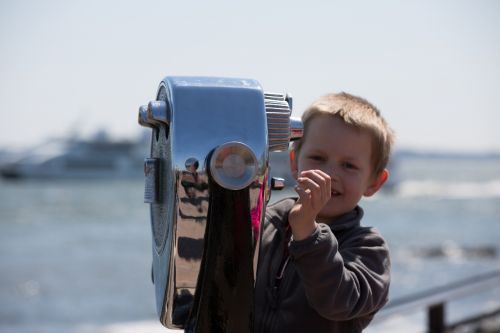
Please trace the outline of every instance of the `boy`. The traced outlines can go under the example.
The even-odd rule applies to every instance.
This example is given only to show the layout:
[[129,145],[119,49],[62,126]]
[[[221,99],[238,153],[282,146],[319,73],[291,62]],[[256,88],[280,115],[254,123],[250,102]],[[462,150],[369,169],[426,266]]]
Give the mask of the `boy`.
[[304,135],[290,153],[292,173],[297,181],[296,189],[299,199],[287,198],[267,207],[256,287],[256,332],[340,332],[344,333],[361,332],[372,319],[374,315],[387,301],[390,277],[390,263],[388,249],[382,237],[375,229],[359,225],[364,212],[357,204],[363,196],[370,196],[376,193],[388,178],[386,167],[393,142],[393,133],[377,109],[366,100],[346,93],[326,95],[312,104],[303,115]]

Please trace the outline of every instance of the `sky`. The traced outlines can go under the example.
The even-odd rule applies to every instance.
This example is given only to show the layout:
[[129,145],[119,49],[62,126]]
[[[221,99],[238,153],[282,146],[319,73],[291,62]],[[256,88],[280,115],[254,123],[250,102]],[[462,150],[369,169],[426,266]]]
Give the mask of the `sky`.
[[212,1],[36,0],[0,0],[0,148],[31,146],[52,137],[87,136],[105,128],[115,138],[128,138],[138,136],[141,130],[137,123],[138,107],[154,99],[160,79],[173,75],[234,77],[257,79],[266,91],[291,93],[294,99],[293,116],[298,116],[316,98],[327,93],[345,91],[366,98],[378,107],[396,133],[398,148],[486,152],[500,150],[500,2],[492,0],[338,1],[325,0],[295,1]]

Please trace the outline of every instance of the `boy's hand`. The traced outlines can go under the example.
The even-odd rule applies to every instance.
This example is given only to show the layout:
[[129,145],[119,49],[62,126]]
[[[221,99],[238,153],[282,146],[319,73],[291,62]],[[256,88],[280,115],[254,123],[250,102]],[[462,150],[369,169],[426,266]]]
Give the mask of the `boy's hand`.
[[301,240],[306,238],[312,234],[316,227],[315,219],[321,210],[331,197],[331,179],[329,175],[320,170],[308,170],[300,173],[297,181],[297,185],[295,189],[299,196],[299,198],[289,213],[289,222],[292,232],[294,240]]

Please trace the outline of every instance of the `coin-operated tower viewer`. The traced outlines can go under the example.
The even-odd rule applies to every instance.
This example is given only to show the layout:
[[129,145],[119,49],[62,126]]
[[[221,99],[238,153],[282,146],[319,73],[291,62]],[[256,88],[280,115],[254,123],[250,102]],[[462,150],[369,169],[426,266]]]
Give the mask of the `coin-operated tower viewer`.
[[289,141],[301,136],[303,128],[299,120],[290,120],[292,101],[289,95],[265,93],[257,81],[248,79],[205,77],[167,77],[160,83],[156,99],[139,108],[139,124],[152,129],[150,155],[145,160],[145,202],[150,204],[153,266],[152,275],[155,288],[157,312],[161,323],[167,327],[183,329],[187,332],[253,332],[254,303],[253,292],[258,257],[261,225],[271,189],[281,189],[284,185],[283,179],[269,177],[269,152],[288,149]]

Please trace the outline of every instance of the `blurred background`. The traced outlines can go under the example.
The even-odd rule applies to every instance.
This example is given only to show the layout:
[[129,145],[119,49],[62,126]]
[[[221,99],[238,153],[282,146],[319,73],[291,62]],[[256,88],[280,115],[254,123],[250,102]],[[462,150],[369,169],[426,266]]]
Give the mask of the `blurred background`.
[[[397,134],[396,150],[391,163],[391,182],[382,193],[361,203],[367,213],[363,224],[376,226],[389,241],[393,258],[392,299],[500,269],[500,132],[497,128],[500,121],[500,3],[496,1],[320,1],[257,1],[242,3],[227,1],[68,1],[0,0],[0,172],[0,332],[117,332],[164,331],[156,318],[154,291],[150,280],[151,242],[148,206],[143,203],[142,162],[148,151],[149,133],[137,125],[137,108],[155,97],[159,80],[168,75],[225,76],[257,79],[266,91],[289,92],[294,96],[294,116],[299,116],[314,99],[326,93],[344,91],[364,97],[378,106]],[[498,287],[449,304],[447,317],[451,322],[469,314],[499,309],[500,291]],[[368,329],[373,332],[423,332],[423,313],[397,315]],[[288,176],[285,154],[272,155],[272,174]],[[274,200],[287,193],[275,193]]]

